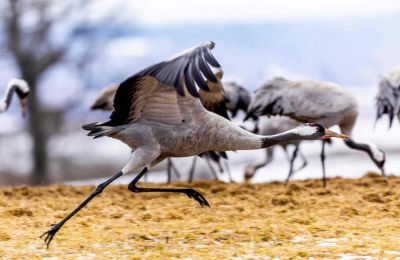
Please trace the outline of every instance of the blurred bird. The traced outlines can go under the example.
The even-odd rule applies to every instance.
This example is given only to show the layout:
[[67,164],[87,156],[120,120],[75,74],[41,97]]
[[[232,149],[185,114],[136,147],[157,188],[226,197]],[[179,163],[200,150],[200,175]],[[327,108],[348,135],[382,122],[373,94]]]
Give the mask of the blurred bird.
[[[226,106],[231,113],[234,118],[241,109],[245,114],[251,101],[251,95],[249,91],[235,82],[231,81],[232,82],[224,82],[225,95],[226,101]],[[265,116],[252,118],[255,120],[255,127],[252,132],[257,134],[266,135],[271,135],[290,130],[301,125],[301,123],[287,117],[280,117],[268,118]],[[283,149],[287,157],[290,164],[288,177],[292,175],[292,171],[296,172],[302,169],[307,165],[307,161],[305,157],[299,149],[300,147],[300,141],[295,141],[297,142],[283,143],[279,144]],[[257,164],[248,164],[245,169],[244,179],[247,181],[254,177],[257,170],[268,165],[273,159],[275,146],[266,147],[266,156],[265,161]],[[293,166],[298,154],[299,154],[303,161],[302,166],[295,170],[294,171]],[[288,153],[286,148],[292,144],[295,146],[291,156]]]
[[246,113],[251,100],[251,96],[248,90],[233,81],[229,81],[231,82],[225,82],[223,83],[225,92],[226,106],[226,107],[231,113],[232,118],[236,117],[237,113],[241,110]]
[[[209,42],[197,47],[194,47],[167,60],[151,66],[137,73],[120,84],[117,91],[114,102],[114,108],[109,121],[83,125],[84,129],[90,131],[88,135],[96,138],[106,136],[122,141],[134,150],[130,160],[120,171],[109,179],[97,186],[91,195],[61,221],[53,226],[41,236],[48,247],[56,234],[65,223],[115,180],[125,174],[140,172],[128,186],[129,190],[135,193],[148,192],[165,192],[182,193],[195,200],[202,206],[209,206],[208,202],[200,192],[190,188],[146,188],[136,187],[137,183],[147,171],[148,167],[154,166],[168,157],[183,157],[192,156],[209,151],[223,151],[260,149],[283,142],[301,140],[310,140],[333,137],[345,138],[345,135],[338,134],[326,129],[318,124],[311,123],[280,134],[269,136],[262,136],[251,133],[241,128],[225,118],[206,110],[199,99],[199,91],[210,91],[207,81],[217,83],[218,79],[213,71],[220,71],[221,67],[210,51],[214,46],[214,42]],[[206,95],[207,102],[216,102],[210,99]]]
[[[119,85],[114,83],[102,89],[102,90],[95,100],[91,107],[92,110],[114,111],[114,107],[113,105],[116,92],[119,86]],[[170,158],[168,158],[167,161],[167,183],[170,183],[172,180],[172,172],[173,170],[175,174],[178,179],[180,179],[180,174],[176,167]]]
[[[267,116],[259,116],[256,123],[260,126],[255,129],[259,129],[255,133],[262,135],[271,135],[290,130],[301,125],[301,123],[288,117],[282,116],[268,118]],[[307,161],[300,149],[300,141],[294,141],[290,142],[284,143],[279,144],[283,149],[288,160],[290,165],[289,168],[289,173],[286,182],[288,182],[289,178],[293,173],[298,171],[302,169],[307,166]],[[275,146],[271,146],[266,148],[266,154],[265,161],[257,164],[248,164],[245,169],[245,173],[244,177],[246,181],[247,181],[254,177],[257,170],[268,165],[268,164],[272,162],[274,155],[274,150]],[[302,164],[298,169],[294,169],[294,163],[297,157],[298,154],[302,160]],[[293,145],[294,149],[291,155],[288,154],[287,147]]]
[[376,97],[376,102],[377,114],[375,124],[384,114],[388,114],[389,118],[389,128],[391,128],[393,120],[396,115],[400,123],[400,70],[397,70],[390,73],[386,76],[380,76],[379,88],[378,93]]
[[[348,91],[336,84],[309,80],[297,81],[292,81],[281,77],[277,77],[269,81],[256,90],[248,110],[247,118],[256,116],[267,115],[285,115],[301,122],[316,122],[326,127],[339,126],[342,133],[351,137],[344,140],[345,143],[349,148],[366,152],[374,163],[381,171],[384,176],[385,153],[374,144],[369,142],[357,142],[351,138],[353,128],[355,124],[358,114],[358,105],[354,96]],[[322,142],[321,156],[323,175],[323,185],[326,186],[325,163],[325,142]]]
[[7,111],[11,103],[14,92],[17,94],[20,100],[20,104],[23,117],[25,117],[26,113],[26,103],[30,90],[28,85],[26,81],[22,79],[12,78],[14,79],[9,80],[3,97],[0,102],[0,113]]

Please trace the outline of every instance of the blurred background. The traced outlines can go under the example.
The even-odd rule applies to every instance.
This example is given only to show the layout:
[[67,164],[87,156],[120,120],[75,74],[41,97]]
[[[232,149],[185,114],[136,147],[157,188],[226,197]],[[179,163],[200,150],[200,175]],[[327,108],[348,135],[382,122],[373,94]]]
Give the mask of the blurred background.
[[[82,124],[108,119],[109,113],[89,111],[90,106],[99,91],[108,84],[121,81],[139,70],[186,48],[211,40],[217,43],[213,52],[225,71],[224,80],[234,80],[253,92],[264,81],[276,76],[283,76],[293,79],[312,79],[335,82],[347,88],[357,96],[360,106],[360,115],[354,133],[355,139],[372,141],[387,152],[387,173],[392,174],[400,173],[400,135],[398,122],[388,131],[386,122],[381,122],[374,128],[375,110],[374,96],[377,91],[378,75],[387,73],[400,66],[400,35],[398,31],[400,24],[400,1],[384,1],[362,0],[333,1],[304,0],[300,1],[204,0],[127,1],[109,0],[96,1],[2,0],[0,6],[0,97],[4,93],[7,81],[13,77],[21,77],[27,80],[31,88],[27,118],[22,118],[16,101],[9,111],[0,115],[0,185],[29,184],[44,184],[57,182],[80,183],[91,183],[99,177],[111,176],[125,164],[130,155],[129,149],[123,144],[109,138],[91,140],[81,128]],[[359,177],[369,171],[377,170],[365,154],[349,150],[339,140],[327,149],[327,176]],[[229,153],[229,160],[235,180],[242,181],[244,165],[263,160],[265,152],[261,151]],[[301,146],[309,161],[309,167],[298,173],[297,178],[318,178],[321,173],[319,158],[320,142],[310,142]],[[254,181],[283,180],[288,170],[288,164],[280,150],[276,160],[268,167],[261,170]],[[150,181],[164,181],[166,177],[161,164],[149,178]],[[189,159],[174,159],[180,172],[187,172]],[[198,173],[204,177],[211,176],[203,165],[203,171]]]

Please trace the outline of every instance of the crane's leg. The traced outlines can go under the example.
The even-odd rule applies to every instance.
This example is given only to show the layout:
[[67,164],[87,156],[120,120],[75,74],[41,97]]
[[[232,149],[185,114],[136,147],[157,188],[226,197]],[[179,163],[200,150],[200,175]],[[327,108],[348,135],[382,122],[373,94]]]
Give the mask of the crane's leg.
[[282,148],[286,157],[286,158],[290,164],[291,159],[291,155],[290,157],[287,147],[287,145],[282,145]]
[[244,177],[245,181],[248,181],[255,176],[255,175],[258,170],[259,169],[264,167],[268,165],[273,160],[274,156],[274,147],[270,146],[272,147],[269,147],[265,148],[266,154],[265,161],[258,164],[252,165],[251,164],[247,165],[245,169],[245,173]]
[[229,181],[230,183],[234,183],[234,180],[233,180],[229,165],[227,161],[228,160],[224,160],[225,167],[228,175]]
[[170,158],[168,158],[167,161],[167,184],[170,184],[171,182],[172,177],[171,174],[172,162]]
[[197,160],[197,156],[194,156],[194,159],[193,159],[189,174],[189,178],[188,182],[191,183],[193,182],[194,173],[195,169],[195,167]]
[[224,173],[224,169],[223,168],[220,160],[219,159],[216,163],[218,167],[218,169],[220,173]]
[[320,156],[322,165],[323,176],[322,180],[323,184],[323,187],[326,187],[326,179],[325,162],[325,157],[326,159],[325,152],[325,145],[326,143],[323,139],[322,144],[322,148]]
[[297,172],[301,170],[307,166],[308,164],[308,162],[306,158],[302,152],[301,151],[299,146],[299,151],[298,153],[303,162],[301,166],[299,168],[294,170],[294,172]]
[[181,174],[180,173],[177,169],[174,163],[171,161],[171,166],[174,172],[176,177],[178,178],[176,179],[180,179],[181,178]]
[[56,234],[65,223],[76,214],[94,198],[98,195],[101,194],[105,187],[106,187],[111,183],[118,178],[123,175],[122,171],[116,174],[112,177],[104,182],[98,185],[88,198],[85,200],[69,214],[62,220],[58,223],[52,225],[51,229],[47,231],[40,236],[40,238],[44,238],[45,243],[48,249],[50,243]]
[[299,147],[298,145],[295,145],[295,148],[290,159],[290,163],[289,174],[287,176],[285,183],[285,185],[287,185],[294,172],[293,168],[294,166],[294,162],[297,156],[298,151]]
[[193,198],[195,200],[202,206],[210,206],[208,202],[204,197],[202,194],[195,190],[190,188],[141,188],[136,186],[136,185],[139,180],[147,171],[147,167],[145,167],[134,179],[128,186],[129,190],[135,193],[148,192],[165,192],[182,193],[186,194],[189,198]]
[[205,158],[205,159],[208,166],[210,168],[211,172],[213,175],[215,179],[215,180],[219,180],[217,173],[216,174],[215,170],[211,164],[208,157]]

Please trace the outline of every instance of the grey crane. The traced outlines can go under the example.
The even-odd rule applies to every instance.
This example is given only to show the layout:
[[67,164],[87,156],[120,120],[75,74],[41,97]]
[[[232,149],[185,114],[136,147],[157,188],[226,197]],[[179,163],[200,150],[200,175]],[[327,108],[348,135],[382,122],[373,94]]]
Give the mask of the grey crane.
[[195,200],[202,206],[209,206],[208,202],[200,192],[190,188],[146,188],[138,187],[137,183],[147,171],[148,167],[153,166],[169,157],[183,157],[192,156],[209,151],[223,151],[261,149],[283,142],[299,140],[310,140],[333,137],[346,138],[347,136],[333,132],[318,124],[310,123],[286,132],[270,136],[262,136],[251,133],[241,128],[230,121],[214,113],[207,111],[199,100],[199,91],[211,91],[205,81],[218,82],[214,72],[222,69],[211,53],[214,43],[210,42],[194,47],[167,60],[148,67],[125,80],[119,85],[114,102],[114,109],[108,121],[91,123],[82,127],[89,131],[88,135],[96,138],[107,136],[121,141],[134,150],[128,163],[116,174],[104,182],[98,185],[88,198],[63,219],[41,235],[48,247],[56,234],[65,223],[94,198],[102,192],[106,186],[125,174],[140,172],[127,187],[133,193],[153,192],[182,193]]
[[3,97],[0,101],[0,113],[7,111],[12,101],[13,95],[15,92],[19,98],[22,115],[25,116],[26,112],[26,103],[30,90],[28,85],[26,81],[22,79],[14,78],[10,80],[9,81],[6,87],[5,93]]
[[393,120],[396,115],[400,123],[400,70],[395,70],[384,76],[380,76],[379,85],[379,89],[375,99],[376,99],[376,104],[377,114],[375,123],[385,114],[387,114],[389,118],[389,128],[391,128]]
[[[255,91],[254,97],[249,107],[247,117],[266,115],[285,115],[302,122],[316,122],[326,127],[338,125],[342,133],[349,136],[350,138],[344,140],[345,144],[352,149],[364,151],[381,171],[384,176],[385,153],[374,144],[370,142],[356,142],[351,136],[354,125],[358,116],[358,105],[355,97],[349,91],[338,85],[331,83],[310,80],[292,81],[281,77],[277,77],[267,82]],[[326,186],[325,162],[325,142],[322,142],[321,156],[323,175],[323,185]]]
[[[222,116],[228,119],[227,111],[225,105],[225,101],[222,97],[224,92],[222,85],[220,83],[216,84],[212,84],[211,82],[207,82],[213,90],[212,92],[208,92],[200,91],[199,94],[200,99],[204,107],[209,111],[213,112]],[[113,102],[119,85],[114,83],[102,89],[102,90],[95,100],[91,107],[92,110],[114,111]],[[218,177],[214,169],[209,161],[210,160],[214,161],[219,167],[221,172],[224,172],[220,164],[220,157],[227,158],[225,152],[217,153],[212,151],[208,151],[208,152],[200,154],[199,156],[205,159],[214,177],[218,180]],[[179,179],[181,175],[169,157],[167,160],[167,183],[170,183],[172,179],[171,173],[174,172]],[[189,182],[193,181],[194,174],[197,157],[194,157],[192,164],[190,168],[189,177]],[[215,102],[207,102],[207,98],[204,97],[208,94],[208,99],[211,99]],[[222,78],[222,74],[215,75],[220,79]]]

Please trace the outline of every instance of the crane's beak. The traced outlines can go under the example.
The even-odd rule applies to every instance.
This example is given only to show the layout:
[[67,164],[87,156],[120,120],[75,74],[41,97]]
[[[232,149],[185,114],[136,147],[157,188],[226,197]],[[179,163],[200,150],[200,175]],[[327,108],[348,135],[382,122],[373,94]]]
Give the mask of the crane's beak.
[[26,98],[22,98],[21,100],[20,98],[20,107],[21,105],[22,116],[24,117],[26,116],[26,112],[27,100]]
[[346,135],[334,132],[328,129],[325,130],[325,135],[324,135],[319,139],[326,139],[334,137],[337,138],[346,139],[350,138]]

